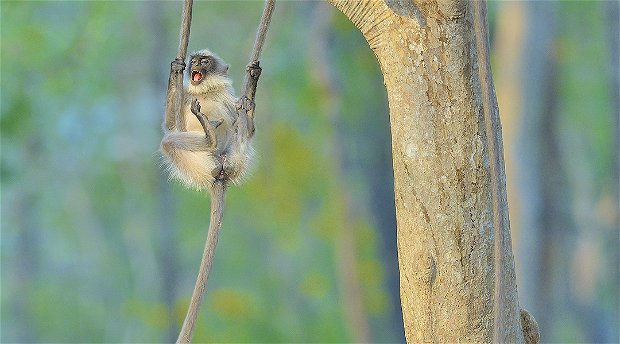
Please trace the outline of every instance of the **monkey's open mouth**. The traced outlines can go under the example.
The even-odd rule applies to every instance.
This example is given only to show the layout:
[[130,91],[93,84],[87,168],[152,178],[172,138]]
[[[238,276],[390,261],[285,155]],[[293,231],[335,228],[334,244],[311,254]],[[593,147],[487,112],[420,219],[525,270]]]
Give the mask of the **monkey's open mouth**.
[[192,81],[197,82],[201,81],[203,78],[203,74],[198,71],[195,70],[191,72],[192,80]]

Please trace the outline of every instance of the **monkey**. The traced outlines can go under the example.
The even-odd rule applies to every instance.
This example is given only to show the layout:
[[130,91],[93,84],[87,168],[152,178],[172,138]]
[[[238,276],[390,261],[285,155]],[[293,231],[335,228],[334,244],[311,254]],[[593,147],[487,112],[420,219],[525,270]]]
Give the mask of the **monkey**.
[[[206,49],[190,55],[189,81],[187,87],[183,89],[183,101],[179,115],[174,114],[173,103],[169,96],[163,127],[164,137],[161,142],[160,148],[171,176],[191,188],[199,190],[209,189],[216,179],[225,179],[229,182],[240,183],[245,177],[254,154],[250,138],[240,135],[237,125],[243,121],[237,121],[237,105],[239,100],[235,95],[228,73],[229,66],[218,56]],[[182,73],[186,64],[182,61],[176,59],[171,64],[171,73]]]
[[[240,183],[245,177],[252,161],[254,153],[251,143],[254,132],[253,116],[254,112],[253,98],[261,69],[257,60],[252,61],[247,69],[249,81],[244,97],[237,98],[228,75],[229,66],[218,56],[206,49],[190,54],[187,87],[181,88],[185,62],[180,57],[172,61],[168,89],[164,122],[162,126],[164,135],[160,145],[160,149],[171,177],[180,181],[189,188],[209,191],[211,198],[211,209],[209,229],[197,278],[187,314],[177,341],[179,343],[191,343],[193,331],[206,285],[221,227],[223,215],[225,192],[229,183]],[[181,104],[177,103],[179,91],[181,95]]]
[[211,209],[208,233],[196,281],[186,316],[176,343],[190,343],[207,282],[222,223],[226,188],[231,183],[240,183],[246,176],[254,155],[251,143],[255,130],[254,122],[255,98],[256,90],[261,71],[259,59],[275,5],[275,0],[266,0],[245,77],[241,97],[235,97],[228,71],[229,66],[219,57],[208,50],[201,50],[190,55],[187,88],[183,88],[183,75],[192,14],[192,0],[185,0],[183,9],[179,51],[176,59],[171,62],[163,129],[164,136],[160,145],[160,150],[172,178],[176,178],[188,187],[208,191],[211,197]]

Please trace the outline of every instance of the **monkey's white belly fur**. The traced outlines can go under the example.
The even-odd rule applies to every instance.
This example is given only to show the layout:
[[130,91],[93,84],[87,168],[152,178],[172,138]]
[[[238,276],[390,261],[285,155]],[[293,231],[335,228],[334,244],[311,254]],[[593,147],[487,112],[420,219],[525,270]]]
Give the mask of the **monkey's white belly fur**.
[[167,159],[167,168],[170,173],[170,177],[177,179],[187,186],[193,188],[200,190],[207,188],[213,183],[214,179],[212,172],[216,167],[215,158],[212,153],[203,151],[184,151],[176,150],[171,154],[165,149],[161,149]]

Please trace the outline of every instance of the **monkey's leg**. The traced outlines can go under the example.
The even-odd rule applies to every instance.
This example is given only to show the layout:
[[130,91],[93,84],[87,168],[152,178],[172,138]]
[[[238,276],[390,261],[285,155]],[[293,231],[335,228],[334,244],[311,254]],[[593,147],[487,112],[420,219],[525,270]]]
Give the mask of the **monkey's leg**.
[[175,132],[168,132],[161,141],[161,151],[168,159],[176,169],[178,176],[183,176],[182,180],[187,184],[191,186],[197,186],[201,188],[211,182],[220,174],[223,168],[221,162],[213,154],[212,144],[203,132],[196,131],[184,132]]
[[212,151],[210,138],[205,136],[203,133],[197,131],[181,132],[173,131],[175,132],[168,132],[161,141],[161,146],[165,153],[174,150],[190,151],[194,152],[207,151]]
[[170,130],[176,128],[181,131],[185,131],[185,125],[184,114],[181,113],[181,109],[183,101],[183,72],[185,68],[184,60],[176,59],[171,62],[171,69],[169,77],[165,113],[165,120],[164,125],[165,129]]
[[254,154],[250,139],[246,138],[244,142],[240,137],[238,141],[227,154],[222,156],[222,175],[232,182],[235,183],[239,183],[243,181],[244,177],[248,171]]

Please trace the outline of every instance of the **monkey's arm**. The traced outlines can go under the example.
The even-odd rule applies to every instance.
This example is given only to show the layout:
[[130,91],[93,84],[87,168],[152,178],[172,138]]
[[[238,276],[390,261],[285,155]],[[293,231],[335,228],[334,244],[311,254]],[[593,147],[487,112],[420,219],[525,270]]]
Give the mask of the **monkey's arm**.
[[218,121],[210,121],[206,115],[200,112],[201,108],[198,101],[195,97],[191,102],[191,106],[190,108],[192,112],[197,118],[200,122],[206,136],[210,142],[210,149],[214,149],[217,145],[217,136],[215,130],[218,127],[222,124],[223,120],[221,119]]
[[178,58],[172,61],[168,85],[166,101],[165,116],[164,129],[168,131],[175,128],[181,131],[186,131],[184,115],[181,110],[184,99],[183,82],[183,72],[185,68],[185,62]]
[[[161,146],[165,152],[171,153],[175,150],[192,151],[213,151],[217,145],[217,135],[215,130],[223,121],[212,121],[208,120],[207,116],[200,112],[200,104],[195,98],[191,103],[190,108],[191,112],[195,115],[203,127],[204,133],[196,131],[183,131],[169,130],[176,127],[175,123],[176,115],[169,116],[167,111],[167,120],[170,116],[173,124],[173,128],[167,128],[166,132],[162,141]],[[184,113],[187,109],[182,108],[179,112],[183,119],[185,119]]]

